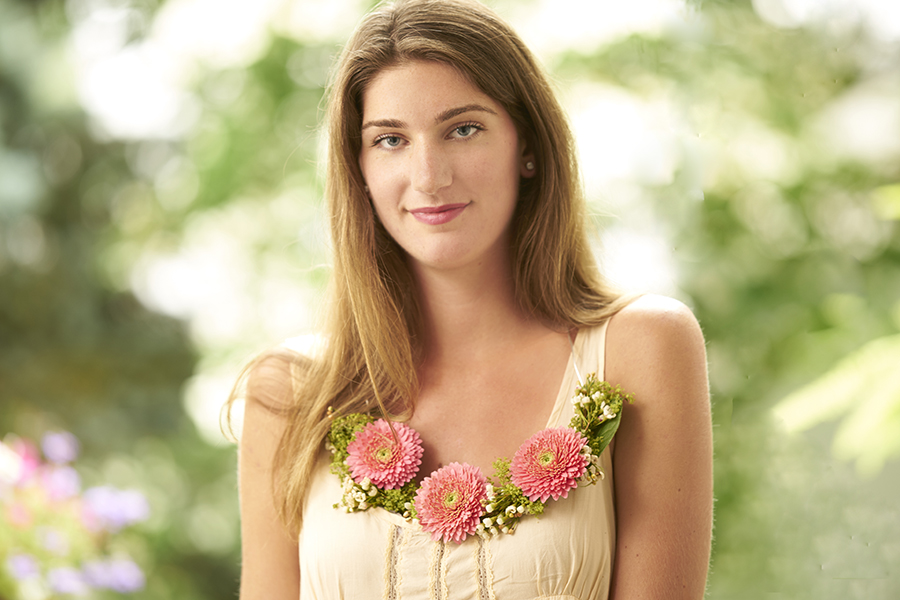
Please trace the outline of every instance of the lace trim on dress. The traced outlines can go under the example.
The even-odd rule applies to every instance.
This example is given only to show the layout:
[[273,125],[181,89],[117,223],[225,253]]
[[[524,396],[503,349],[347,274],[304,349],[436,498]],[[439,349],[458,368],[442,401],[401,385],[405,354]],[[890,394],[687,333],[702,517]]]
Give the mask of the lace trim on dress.
[[395,525],[391,525],[388,541],[387,556],[385,578],[385,593],[384,598],[387,600],[399,600],[399,589],[400,579],[398,565],[399,565],[400,549],[399,547],[404,533],[403,529]]
[[446,600],[448,593],[446,578],[446,556],[444,540],[439,540],[434,545],[434,552],[432,557],[431,574],[431,596],[432,600]]
[[496,600],[492,586],[493,582],[493,571],[487,546],[485,540],[479,536],[477,546],[475,550],[477,570],[476,576],[478,589],[478,600]]

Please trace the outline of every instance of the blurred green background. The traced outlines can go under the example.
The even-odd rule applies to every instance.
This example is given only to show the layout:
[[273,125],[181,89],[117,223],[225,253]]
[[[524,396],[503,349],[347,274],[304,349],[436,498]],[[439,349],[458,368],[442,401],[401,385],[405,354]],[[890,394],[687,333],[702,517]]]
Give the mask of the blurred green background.
[[[623,287],[675,295],[693,307],[707,335],[715,426],[716,525],[709,598],[900,599],[900,196],[900,6],[892,0],[498,1],[489,2],[518,29],[549,70],[574,123],[601,264]],[[329,66],[368,3],[349,0],[0,0],[0,437],[11,432],[36,439],[46,430],[70,429],[85,446],[79,469],[85,482],[140,488],[149,498],[153,517],[137,529],[148,586],[135,598],[234,598],[238,585],[239,537],[234,448],[219,433],[218,411],[244,360],[283,338],[313,333],[329,271],[320,174],[322,96]]]

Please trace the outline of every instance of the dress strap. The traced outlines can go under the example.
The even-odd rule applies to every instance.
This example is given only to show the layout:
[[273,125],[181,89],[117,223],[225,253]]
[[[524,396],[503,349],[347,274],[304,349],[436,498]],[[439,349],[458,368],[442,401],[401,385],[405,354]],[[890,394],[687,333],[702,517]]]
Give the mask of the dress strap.
[[567,334],[567,338],[569,342],[572,354],[572,362],[574,369],[576,377],[580,386],[584,385],[584,380],[582,376],[578,367],[578,357],[575,348],[574,343],[572,339],[571,334]]
[[579,363],[586,373],[595,373],[600,380],[605,380],[606,335],[610,320],[606,319],[601,325],[584,331],[580,331],[575,341],[569,335],[569,340],[572,351],[572,361],[575,374],[580,385],[584,382]]

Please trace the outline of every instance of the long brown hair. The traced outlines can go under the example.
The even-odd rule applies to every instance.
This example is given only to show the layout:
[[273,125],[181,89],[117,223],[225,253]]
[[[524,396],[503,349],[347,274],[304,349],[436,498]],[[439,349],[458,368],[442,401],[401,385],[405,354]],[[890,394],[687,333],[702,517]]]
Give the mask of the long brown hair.
[[383,69],[411,60],[437,61],[454,67],[507,111],[535,161],[535,177],[522,180],[512,229],[511,252],[516,299],[522,311],[562,330],[599,325],[626,302],[599,277],[583,226],[586,218],[571,132],[553,91],[533,56],[510,27],[488,8],[471,0],[401,0],[378,8],[363,19],[339,57],[330,87],[327,127],[328,138],[326,193],[334,251],[334,262],[324,348],[317,357],[305,358],[281,350],[264,355],[248,368],[250,381],[260,362],[276,360],[290,363],[294,391],[286,402],[274,402],[264,393],[248,393],[248,400],[277,404],[287,419],[284,436],[276,454],[274,488],[283,520],[293,532],[298,531],[311,474],[329,426],[329,414],[370,411],[377,405],[390,419],[405,420],[413,413],[418,386],[417,371],[422,345],[422,327],[413,278],[400,248],[381,226],[368,199],[358,161],[361,146],[362,96],[369,82]]

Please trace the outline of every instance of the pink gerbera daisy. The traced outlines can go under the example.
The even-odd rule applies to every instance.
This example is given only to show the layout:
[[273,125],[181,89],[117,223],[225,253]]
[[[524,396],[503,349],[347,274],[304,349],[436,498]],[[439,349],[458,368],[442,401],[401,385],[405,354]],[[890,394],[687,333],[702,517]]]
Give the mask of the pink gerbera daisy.
[[453,462],[439,469],[423,480],[415,499],[415,505],[419,521],[423,529],[431,533],[434,540],[462,542],[466,536],[475,532],[484,511],[483,502],[487,498],[486,479],[479,467]]
[[388,489],[400,488],[414,477],[419,467],[423,450],[420,437],[415,430],[402,423],[393,424],[398,439],[394,439],[388,422],[383,419],[379,419],[366,425],[347,447],[348,454],[347,461],[354,481],[361,484],[366,478],[379,488]]
[[510,472],[512,483],[520,488],[531,501],[540,500],[545,501],[552,496],[554,500],[567,497],[568,491],[577,485],[577,480],[585,473],[589,460],[582,452],[583,447],[588,443],[587,439],[572,428],[559,427],[545,429],[538,432],[520,446],[511,463]]

